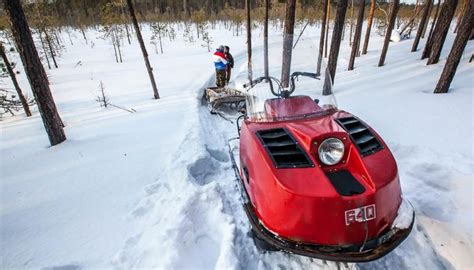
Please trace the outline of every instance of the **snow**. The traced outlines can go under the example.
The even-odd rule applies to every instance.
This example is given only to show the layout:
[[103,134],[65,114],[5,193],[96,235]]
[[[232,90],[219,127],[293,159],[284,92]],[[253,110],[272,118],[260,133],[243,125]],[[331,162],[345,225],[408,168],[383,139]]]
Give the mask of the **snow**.
[[[181,41],[181,29],[175,42],[165,41],[163,55],[154,55],[152,45],[147,44],[161,99],[154,99],[137,41],[123,46],[124,64],[115,64],[111,44],[96,37],[97,33],[90,30],[88,46],[77,32],[72,46],[63,32],[66,50],[59,60],[60,68],[48,71],[54,98],[66,126],[67,142],[50,148],[36,107],[33,117],[16,116],[1,121],[0,144],[0,268],[58,268],[71,269],[88,268],[231,269],[467,269],[473,266],[473,177],[474,173],[473,144],[473,64],[467,62],[474,48],[474,43],[469,42],[448,95],[431,95],[455,36],[450,32],[439,64],[428,66],[419,59],[421,52],[409,53],[412,39],[390,44],[385,67],[376,67],[383,39],[374,33],[369,46],[369,53],[356,59],[354,71],[347,71],[350,50],[347,38],[342,44],[334,90],[340,108],[355,114],[373,127],[389,145],[397,161],[404,197],[413,204],[417,217],[413,232],[401,246],[382,259],[366,264],[345,264],[322,261],[278,252],[261,254],[247,235],[249,225],[241,204],[233,170],[227,151],[227,140],[237,136],[235,125],[209,113],[200,103],[201,89],[212,82],[214,72],[209,53],[199,43],[191,44]],[[218,25],[211,33],[215,46],[222,43],[230,45],[236,64],[233,77],[236,82],[246,77],[246,45],[243,36],[236,37]],[[105,84],[106,92],[114,105],[137,110],[134,114],[117,108],[100,108],[96,100],[100,80]],[[255,53],[261,51],[261,28],[253,32]],[[28,92],[29,87],[23,71],[18,77],[24,91]],[[272,29],[271,42],[281,42],[280,30]],[[317,37],[319,31],[312,26],[305,30]],[[144,26],[144,38],[150,40],[148,28]]]
[[394,221],[393,220],[392,228],[406,229],[409,228],[412,222],[413,218],[414,210],[409,201],[402,199],[402,202],[398,210],[397,215]]

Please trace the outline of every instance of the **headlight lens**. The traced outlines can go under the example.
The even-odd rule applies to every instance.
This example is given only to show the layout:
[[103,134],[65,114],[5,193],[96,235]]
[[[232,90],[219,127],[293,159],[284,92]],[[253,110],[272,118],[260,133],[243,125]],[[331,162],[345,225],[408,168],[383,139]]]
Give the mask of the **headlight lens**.
[[344,155],[344,145],[342,141],[336,138],[329,138],[325,140],[324,140],[319,147],[318,150],[319,159],[326,165],[334,165],[340,162]]

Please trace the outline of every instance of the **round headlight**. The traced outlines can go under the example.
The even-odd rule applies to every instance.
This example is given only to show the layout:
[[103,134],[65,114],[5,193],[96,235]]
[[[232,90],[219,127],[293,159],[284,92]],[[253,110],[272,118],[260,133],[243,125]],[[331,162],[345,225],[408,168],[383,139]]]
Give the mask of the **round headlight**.
[[342,141],[336,138],[329,138],[325,140],[324,140],[319,147],[318,150],[319,159],[326,165],[334,165],[340,162],[344,155],[344,145]]

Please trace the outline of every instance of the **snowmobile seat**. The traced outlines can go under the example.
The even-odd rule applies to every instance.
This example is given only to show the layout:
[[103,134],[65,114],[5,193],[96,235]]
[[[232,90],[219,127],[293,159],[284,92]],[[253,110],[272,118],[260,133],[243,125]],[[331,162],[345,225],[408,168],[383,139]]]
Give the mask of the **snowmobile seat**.
[[264,106],[267,117],[270,118],[280,117],[285,118],[315,113],[322,110],[320,106],[313,100],[308,96],[294,96],[284,99],[278,98],[266,100]]

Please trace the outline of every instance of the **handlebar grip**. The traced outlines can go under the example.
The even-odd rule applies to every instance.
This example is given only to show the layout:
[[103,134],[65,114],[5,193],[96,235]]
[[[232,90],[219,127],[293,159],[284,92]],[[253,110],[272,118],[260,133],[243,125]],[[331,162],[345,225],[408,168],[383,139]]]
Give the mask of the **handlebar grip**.
[[293,76],[297,77],[295,76],[304,76],[314,78],[318,77],[317,76],[315,73],[305,72],[295,72],[294,71]]
[[258,78],[257,78],[248,83],[244,84],[243,87],[246,88],[249,86],[252,86],[256,84],[261,82],[264,78],[265,80],[265,77],[260,77]]

